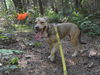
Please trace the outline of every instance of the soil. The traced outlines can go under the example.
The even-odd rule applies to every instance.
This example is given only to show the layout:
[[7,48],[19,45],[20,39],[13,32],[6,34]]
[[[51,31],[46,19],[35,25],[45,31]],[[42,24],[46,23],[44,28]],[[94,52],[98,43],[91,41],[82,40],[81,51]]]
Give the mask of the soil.
[[[2,71],[1,70],[0,75],[63,75],[63,71],[62,67],[61,58],[59,53],[59,49],[58,52],[56,54],[56,58],[54,62],[52,62],[48,59],[49,53],[50,55],[50,50],[47,44],[43,39],[39,41],[37,41],[42,43],[42,45],[38,47],[37,47],[33,45],[28,45],[24,43],[30,42],[34,42],[33,43],[38,42],[35,40],[34,37],[34,32],[18,32],[14,38],[13,36],[13,41],[11,38],[10,41],[5,41],[7,42],[0,43],[0,49],[4,48],[7,49],[13,49],[22,50],[25,52],[22,54],[17,55],[19,58],[20,59],[18,63],[19,63],[19,67],[20,68],[7,71]],[[67,37],[62,40],[62,44],[64,53],[65,56],[67,69],[68,75],[100,75],[100,37],[96,38],[92,38],[87,36],[88,35],[82,34],[82,41],[84,41],[88,44],[83,45],[84,49],[84,51],[78,56],[74,58],[71,56],[74,51],[68,38]],[[10,42],[11,41],[13,42]]]
[[[59,51],[57,52],[55,61],[54,62],[50,62],[50,59],[49,61],[48,57],[50,53],[50,52],[49,48],[47,44],[44,40],[38,41],[42,43],[42,46],[38,47],[26,45],[25,42],[33,42],[33,43],[37,41],[34,38],[34,34],[32,33],[19,32],[21,33],[17,33],[15,40],[17,41],[13,42],[11,42],[7,44],[7,42],[6,41],[6,46],[4,43],[0,45],[0,48],[11,49],[23,50],[24,52],[24,53],[20,55],[16,55],[20,58],[19,64],[20,68],[12,70],[9,71],[9,73],[4,71],[0,72],[1,73],[0,75],[63,75],[62,65],[60,56]],[[87,35],[82,35],[82,40],[87,42],[87,44],[83,45],[84,47],[84,52],[83,52],[78,56],[74,58],[71,56],[74,51],[68,38],[63,40],[62,41],[63,49],[65,56],[67,67],[68,75],[100,75],[100,51],[99,44],[100,46],[100,41],[99,37],[94,39],[90,37],[85,36]],[[95,54],[94,52],[94,55],[89,56],[90,51],[98,52]],[[14,41],[14,39],[12,40]]]

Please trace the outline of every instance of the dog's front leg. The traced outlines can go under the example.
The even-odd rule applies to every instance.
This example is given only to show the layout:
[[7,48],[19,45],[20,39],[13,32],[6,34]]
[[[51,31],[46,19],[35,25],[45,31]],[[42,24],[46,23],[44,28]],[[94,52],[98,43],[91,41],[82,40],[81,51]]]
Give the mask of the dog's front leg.
[[57,49],[57,43],[55,43],[54,45],[53,43],[53,49],[52,47],[51,52],[50,56],[47,57],[51,60],[49,61],[52,61],[53,62],[55,58],[55,54]]

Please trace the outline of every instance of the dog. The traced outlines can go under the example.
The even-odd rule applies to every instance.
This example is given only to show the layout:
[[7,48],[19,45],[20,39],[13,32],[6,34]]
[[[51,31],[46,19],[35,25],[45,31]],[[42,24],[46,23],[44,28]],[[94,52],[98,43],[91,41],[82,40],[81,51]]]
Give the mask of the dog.
[[[55,53],[56,53],[58,47],[58,43],[56,37],[56,33],[54,27],[54,25],[48,23],[47,18],[43,17],[39,17],[37,18],[36,19],[36,25],[34,27],[37,32],[35,38],[37,39],[35,40],[40,40],[42,36],[43,37],[44,35],[45,39],[50,47],[51,52],[50,56],[47,57],[52,61],[54,61],[55,57]],[[56,24],[58,31],[60,39],[63,39],[67,34],[70,38],[70,40],[74,49],[75,49],[75,51],[72,55],[73,57],[77,56],[78,52],[79,51],[80,51],[82,47],[81,45],[82,44],[80,43],[85,44],[81,42],[80,37],[80,33],[81,33],[79,28],[73,23],[60,23]]]

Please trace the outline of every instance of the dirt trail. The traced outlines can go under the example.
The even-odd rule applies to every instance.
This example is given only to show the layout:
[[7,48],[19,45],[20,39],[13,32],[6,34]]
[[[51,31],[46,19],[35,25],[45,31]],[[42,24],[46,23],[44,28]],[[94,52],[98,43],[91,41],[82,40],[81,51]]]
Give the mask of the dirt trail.
[[[15,43],[12,43],[7,46],[4,46],[5,48],[10,49],[20,49],[26,52],[22,55],[18,55],[18,56],[20,59],[19,63],[20,67],[20,69],[17,69],[9,71],[9,73],[4,72],[0,72],[1,73],[0,75],[63,75],[61,59],[60,58],[59,52],[57,52],[57,54],[55,62],[53,62],[53,63],[48,60],[48,58],[47,58],[50,52],[47,44],[42,40],[39,42],[42,42],[42,46],[41,47],[37,47],[26,45],[24,44],[22,40],[29,41],[34,42],[32,43],[37,42],[34,39],[34,34],[32,33],[19,33],[16,38],[17,39],[21,38],[20,40]],[[99,37],[95,39],[90,38],[85,35],[83,35],[82,40],[88,42],[86,43],[88,44],[84,45],[85,51],[86,52],[84,52],[77,57],[76,58],[72,58],[71,55],[74,51],[71,45],[69,40],[65,39],[62,41],[64,53],[65,55],[68,72],[68,75],[100,75],[100,46],[99,48],[100,44],[100,40]],[[89,56],[90,51],[95,51],[99,54],[97,55],[98,54],[91,56]],[[25,38],[28,38],[28,40],[25,40]],[[0,45],[0,49],[1,47],[2,46],[4,45]]]
[[[39,41],[42,43],[42,46],[38,47],[27,45],[24,43],[30,42],[34,43],[37,41],[34,38],[34,34],[33,32],[29,33],[28,32],[24,33],[18,33],[14,38],[13,36],[14,40],[11,40],[12,42],[9,41],[7,42],[0,41],[1,42],[0,45],[0,49],[4,48],[7,49],[16,49],[23,50],[25,53],[22,55],[16,55],[20,58],[19,65],[20,67],[17,69],[4,71],[0,71],[0,75],[63,75],[62,65],[61,60],[59,53],[60,52],[57,52],[55,62],[50,62],[47,57],[48,57],[48,56],[50,52],[49,48],[48,47],[47,42],[46,44],[43,40]],[[65,54],[66,63],[67,65],[68,75],[100,75],[100,37],[94,39],[83,34],[82,36],[82,40],[87,42],[87,44],[85,45],[83,45],[85,51],[77,57],[76,58],[72,58],[71,56],[74,51],[69,40],[65,38],[62,42],[64,54]],[[0,27],[1,29],[3,24],[1,20],[0,21]]]

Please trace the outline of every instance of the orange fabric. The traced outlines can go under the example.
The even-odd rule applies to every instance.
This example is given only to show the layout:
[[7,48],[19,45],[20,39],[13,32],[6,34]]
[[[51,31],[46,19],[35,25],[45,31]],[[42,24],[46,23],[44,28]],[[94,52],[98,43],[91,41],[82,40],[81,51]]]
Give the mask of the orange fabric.
[[20,13],[22,14],[18,14],[17,19],[18,20],[25,20],[28,15],[28,13]]

